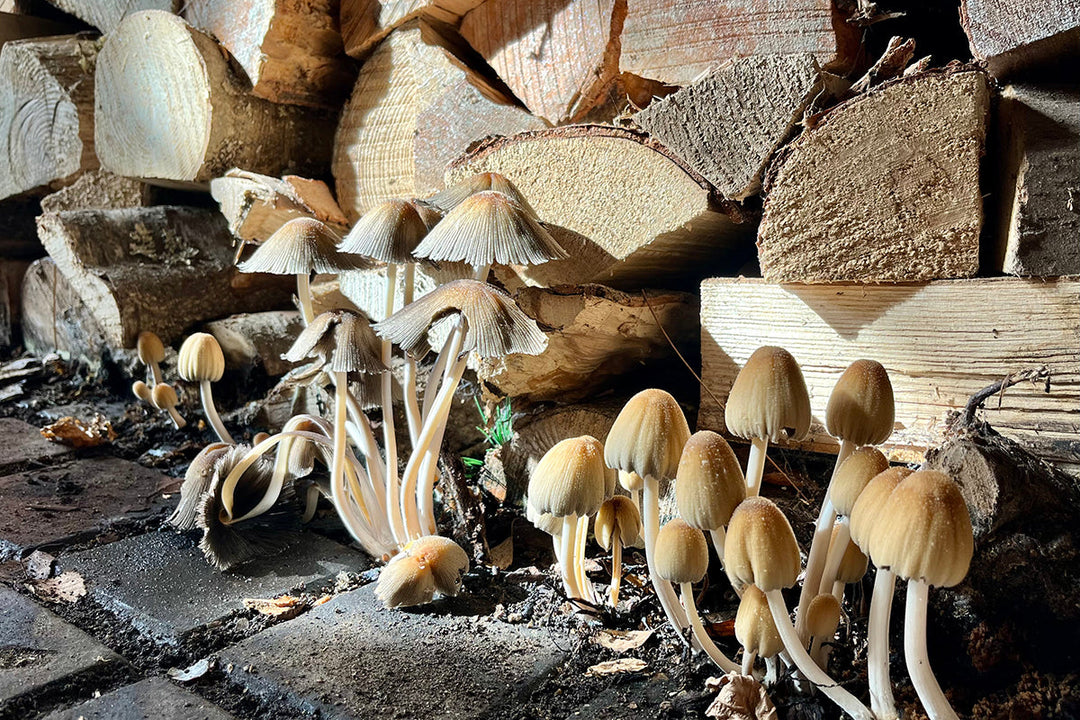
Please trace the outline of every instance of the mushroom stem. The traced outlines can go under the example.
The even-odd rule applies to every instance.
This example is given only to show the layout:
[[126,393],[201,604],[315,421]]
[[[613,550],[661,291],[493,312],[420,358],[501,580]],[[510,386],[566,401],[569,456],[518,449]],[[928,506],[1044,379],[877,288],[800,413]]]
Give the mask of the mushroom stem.
[[826,664],[823,660],[823,646],[824,638],[821,636],[813,636],[812,639],[810,649],[810,655],[815,664],[824,669],[826,668]]
[[211,387],[211,383],[208,379],[200,381],[200,393],[204,412],[209,423],[219,438],[221,442],[235,446],[235,442],[225,427],[218,414],[214,404]]
[[595,605],[599,602],[594,586],[588,578],[585,568],[585,548],[587,543],[589,522],[589,516],[580,516],[577,524],[576,553],[575,563],[577,568],[578,575],[577,579],[579,588],[581,590],[583,599]]
[[[430,445],[434,450],[430,455],[426,456],[421,466],[416,501],[423,534],[428,536],[437,534],[437,525],[434,513],[434,486],[438,479],[438,468],[437,463],[445,432],[445,421],[432,438]],[[430,488],[429,492],[425,492],[424,488]]]
[[929,584],[925,580],[909,579],[908,584],[905,613],[904,646],[906,666],[917,694],[931,720],[957,720],[957,716],[943,692],[930,666],[927,649],[926,627]]
[[617,536],[612,538],[612,578],[609,590],[609,595],[612,607],[617,607],[622,574],[622,544]]
[[421,414],[421,421],[426,421],[429,416],[441,383],[448,360],[451,344],[456,339],[453,330],[447,337],[428,375],[428,380],[425,388]]
[[748,490],[746,496],[751,497],[759,494],[767,454],[768,440],[760,438],[752,438],[747,465],[746,477]]
[[366,459],[368,473],[375,487],[385,487],[385,475],[384,464],[368,420],[358,402],[346,388],[344,392],[348,408],[348,414],[356,431],[349,434]]
[[308,273],[299,273],[296,275],[297,281],[297,292],[302,318],[305,326],[309,325],[314,319],[315,315],[313,310],[312,299],[310,288],[310,277]]
[[836,516],[831,497],[831,482],[827,490],[820,509],[810,549],[808,553],[803,585],[801,589],[796,614],[796,628],[804,643],[809,640],[806,627],[806,616],[810,602],[817,593],[822,576],[832,532],[832,526]]
[[680,583],[681,600],[693,634],[713,662],[725,672],[739,672],[740,666],[725,655],[715,644],[704,627],[695,603],[692,584],[688,582]]
[[[417,365],[415,359],[406,353],[404,371],[404,395],[406,415],[410,438],[410,443],[414,445],[418,437],[422,422],[417,390]],[[404,277],[403,306],[407,306],[413,301],[415,292],[415,263],[407,263],[404,267]]]
[[747,676],[752,676],[754,664],[757,656],[756,653],[744,651],[741,667],[741,674]]
[[[381,345],[381,360],[386,369],[380,377],[381,385],[382,424],[385,465],[386,511],[389,517],[397,512],[396,504],[399,492],[398,466],[396,432],[393,413],[393,377],[390,370],[392,361],[392,342],[383,338]],[[393,313],[395,293],[397,284],[397,265],[391,262],[387,267],[387,290],[385,298],[385,313],[388,317]]]
[[828,552],[824,568],[819,585],[818,594],[830,593],[833,589],[835,580],[850,540],[850,528],[848,516],[838,517],[836,524],[839,528],[828,547]]
[[642,519],[644,528],[646,557],[650,578],[662,607],[668,620],[682,638],[688,623],[688,620],[670,583],[662,579],[654,572],[656,539],[659,531],[659,480],[650,475],[644,478]]
[[163,378],[159,363],[155,361],[151,361],[147,365],[150,370],[153,382],[155,386],[163,381]]
[[891,686],[889,667],[889,634],[890,618],[895,585],[895,575],[891,570],[878,567],[872,594],[868,627],[868,648],[867,655],[869,688],[872,708],[877,720],[897,720],[899,714],[896,708]]
[[568,598],[573,599],[580,599],[580,591],[577,585],[577,577],[575,563],[575,553],[577,516],[572,514],[564,517],[562,531],[559,538],[561,546],[560,568]]
[[831,591],[835,598],[842,604],[845,588],[845,583],[839,581],[835,581],[832,586]]
[[301,519],[302,524],[308,524],[314,517],[317,507],[320,492],[317,485],[313,484],[307,488],[305,500],[305,509]]
[[771,657],[765,658],[766,672],[763,681],[763,685],[770,686],[779,680],[778,660],[776,655]]
[[174,406],[169,406],[167,411],[176,429],[181,429],[185,427],[187,423],[185,419],[181,416]]

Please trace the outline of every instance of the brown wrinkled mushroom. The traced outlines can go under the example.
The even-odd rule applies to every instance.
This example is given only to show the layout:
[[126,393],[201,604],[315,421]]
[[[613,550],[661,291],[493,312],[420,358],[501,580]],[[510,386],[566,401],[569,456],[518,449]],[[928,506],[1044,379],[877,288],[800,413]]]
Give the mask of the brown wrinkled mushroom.
[[150,369],[154,386],[162,381],[162,373],[159,364],[164,361],[165,355],[164,345],[159,336],[149,331],[143,331],[138,334],[136,347],[139,360]]
[[760,657],[766,660],[767,670],[764,680],[765,684],[773,684],[778,678],[776,656],[784,650],[784,645],[771,614],[766,596],[756,586],[746,585],[744,589],[736,616],[734,629],[736,638],[743,647],[744,653],[741,669],[743,675],[751,676],[755,658]]
[[414,606],[431,602],[436,592],[444,596],[456,596],[460,590],[462,575],[469,570],[469,560],[464,550],[450,539],[439,536],[425,536],[412,541],[382,569],[375,590],[375,596],[380,599],[387,608]]
[[832,481],[831,498],[836,519],[830,532],[829,549],[825,554],[826,560],[819,584],[818,593],[830,593],[850,538],[850,515],[859,496],[868,483],[875,477],[889,468],[888,460],[880,451],[872,447],[862,447],[851,454],[837,469]]

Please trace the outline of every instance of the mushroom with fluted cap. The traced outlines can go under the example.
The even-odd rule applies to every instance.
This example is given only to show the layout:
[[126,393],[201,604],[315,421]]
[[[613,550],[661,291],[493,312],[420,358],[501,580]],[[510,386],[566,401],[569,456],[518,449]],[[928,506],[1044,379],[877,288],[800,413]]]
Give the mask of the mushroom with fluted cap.
[[375,594],[387,608],[414,606],[431,602],[436,592],[443,596],[456,596],[460,591],[462,575],[469,570],[469,560],[464,550],[450,539],[439,536],[424,536],[408,543],[382,570],[375,589]]
[[176,408],[179,403],[179,398],[175,389],[172,385],[162,382],[155,385],[151,391],[151,404],[158,409],[165,410],[169,415],[176,429],[181,429],[186,426],[186,421],[179,413]]
[[622,574],[622,549],[634,544],[641,532],[641,517],[638,508],[630,498],[622,495],[613,495],[602,504],[595,518],[594,533],[597,542],[603,549],[612,552],[612,579],[609,591],[610,600],[613,607],[617,606]]
[[838,684],[812,660],[790,621],[786,604],[781,591],[797,583],[801,565],[798,544],[789,522],[780,509],[768,499],[755,495],[743,501],[735,511],[729,524],[725,556],[726,567],[740,582],[757,586],[766,596],[772,616],[788,653],[799,671],[845,712],[856,720],[873,720],[873,714],[853,695]]
[[[866,574],[869,563],[869,558],[850,537],[850,532],[846,532],[844,546],[839,552],[841,559],[837,569],[831,591],[838,601],[842,602],[845,585],[859,582]],[[840,529],[840,525],[834,525],[833,536],[830,542],[830,555],[838,551],[833,549],[839,544],[837,540]]]
[[520,205],[534,218],[538,218],[537,214],[514,183],[500,173],[490,172],[484,172],[466,178],[422,201],[423,205],[433,207],[444,213],[449,212],[466,199],[477,193],[487,191],[494,191],[504,194]]
[[755,585],[745,585],[735,619],[734,630],[736,638],[742,646],[744,653],[741,668],[742,674],[750,676],[757,656],[766,660],[767,672],[764,680],[765,684],[771,684],[778,679],[776,656],[784,650],[784,645],[771,614],[766,596]]
[[165,355],[164,344],[158,335],[150,331],[141,331],[137,337],[136,346],[138,358],[150,371],[154,386],[162,381],[162,373],[159,364],[164,361]]
[[839,625],[841,613],[839,601],[830,593],[825,593],[815,596],[808,606],[807,619],[807,626],[811,640],[810,656],[822,668],[827,668],[827,650],[826,643],[832,640]]
[[236,444],[222,422],[214,404],[211,387],[211,383],[219,381],[224,374],[225,360],[219,343],[211,334],[199,332],[189,336],[182,344],[178,354],[178,372],[185,381],[199,383],[202,404],[207,420],[221,441],[230,444]]
[[191,530],[195,525],[196,514],[203,494],[209,489],[217,461],[233,446],[218,442],[209,444],[202,449],[189,464],[180,488],[180,499],[177,507],[167,520],[170,525],[181,531]]

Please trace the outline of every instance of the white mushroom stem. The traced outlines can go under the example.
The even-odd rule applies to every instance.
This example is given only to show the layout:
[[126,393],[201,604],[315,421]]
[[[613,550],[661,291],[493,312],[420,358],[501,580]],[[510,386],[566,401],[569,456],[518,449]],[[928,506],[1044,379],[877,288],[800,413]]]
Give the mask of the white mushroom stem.
[[741,667],[741,674],[743,675],[752,677],[754,664],[757,656],[755,653],[744,650]]
[[834,596],[842,605],[845,588],[845,583],[839,581],[835,581],[832,586],[831,591]]
[[868,648],[867,655],[869,688],[871,699],[871,707],[878,720],[897,720],[899,716],[891,688],[889,665],[889,632],[892,604],[895,587],[895,574],[887,568],[877,568],[875,582],[872,594],[868,627]]
[[817,594],[824,594],[832,591],[842,561],[850,541],[850,525],[848,516],[842,516],[837,519],[835,525],[839,528],[828,546],[828,551]]
[[305,509],[301,519],[302,524],[308,524],[314,517],[317,507],[320,492],[317,485],[312,484],[307,488],[305,500]]
[[208,421],[221,442],[235,446],[235,442],[225,427],[218,414],[214,404],[211,387],[211,382],[203,379],[200,383],[200,392],[204,413]]
[[688,623],[688,619],[679,602],[671,583],[662,579],[654,572],[655,562],[655,548],[659,527],[659,480],[651,476],[644,477],[642,518],[644,528],[646,557],[650,578],[658,598],[668,620],[682,638]]
[[609,595],[612,607],[617,607],[622,574],[622,544],[617,536],[612,538],[612,578],[609,590]]
[[874,715],[855,696],[839,685],[829,675],[816,665],[804,647],[790,620],[785,602],[780,589],[774,589],[765,592],[773,619],[785,647],[796,667],[829,698],[854,720],[875,720]]
[[725,655],[715,644],[704,627],[695,603],[692,584],[685,582],[680,584],[681,599],[694,636],[713,662],[725,672],[739,672],[740,666]]
[[827,664],[824,660],[823,654],[824,648],[824,641],[827,639],[822,636],[813,636],[811,640],[810,655],[815,664],[823,669],[827,669]]
[[455,333],[451,332],[447,337],[428,375],[428,380],[425,388],[421,414],[422,422],[426,421],[430,414],[435,398],[438,393],[446,367],[451,343],[455,340]]
[[385,466],[366,415],[360,407],[358,402],[346,388],[344,391],[348,407],[348,413],[351,420],[350,428],[355,428],[355,431],[350,432],[350,436],[365,457],[368,473],[371,477],[373,485],[380,487],[385,491]]
[[[385,460],[385,479],[386,509],[387,516],[393,519],[398,512],[396,504],[399,493],[397,448],[396,433],[393,412],[393,376],[390,370],[392,362],[392,342],[384,339],[381,344],[381,361],[386,369],[380,377],[381,387],[382,423]],[[385,313],[388,318],[393,312],[396,287],[396,264],[390,263],[387,267],[387,290],[385,298]]]
[[808,553],[803,585],[801,589],[796,614],[796,629],[804,644],[809,640],[806,627],[806,616],[810,602],[817,593],[823,572],[832,532],[832,527],[836,516],[834,506],[831,499],[831,482],[823,500],[817,521],[810,549]]
[[152,379],[151,388],[162,382],[163,378],[161,369],[159,363],[155,361],[151,361],[147,365],[150,371]]
[[176,429],[181,429],[185,427],[188,422],[180,415],[175,406],[168,406],[166,410]]
[[[438,459],[445,433],[445,421],[432,438],[430,445],[435,451],[425,458],[421,466],[416,500],[423,535],[434,535],[438,534],[436,521],[434,513],[434,486],[438,479]],[[425,492],[425,488],[430,488],[430,492]]]
[[760,489],[767,455],[768,439],[752,438],[747,464],[746,476],[748,497],[758,496]]
[[779,664],[777,656],[765,658],[766,672],[764,677],[763,684],[769,686],[777,682],[779,678]]
[[577,537],[575,541],[577,577],[578,584],[583,599],[595,605],[599,603],[595,588],[588,578],[585,568],[585,550],[588,534],[589,516],[580,516],[577,525]]
[[[417,389],[417,365],[415,359],[406,353],[404,371],[404,393],[405,409],[411,444],[415,445],[421,427],[422,421]],[[403,306],[407,306],[413,302],[415,290],[415,263],[407,263],[404,267],[404,279]]]
[[297,281],[297,292],[302,318],[305,326],[309,325],[314,319],[314,315],[310,285],[310,275],[307,273],[299,273],[296,275]]
[[577,576],[574,561],[576,554],[576,537],[577,515],[568,515],[563,518],[563,524],[559,538],[561,545],[561,551],[559,561],[564,584],[569,599],[579,599],[581,594],[577,584]]
[[929,585],[923,580],[911,579],[908,583],[905,612],[904,645],[906,666],[917,694],[930,720],[957,720],[957,716],[943,692],[930,666],[927,649],[926,627]]

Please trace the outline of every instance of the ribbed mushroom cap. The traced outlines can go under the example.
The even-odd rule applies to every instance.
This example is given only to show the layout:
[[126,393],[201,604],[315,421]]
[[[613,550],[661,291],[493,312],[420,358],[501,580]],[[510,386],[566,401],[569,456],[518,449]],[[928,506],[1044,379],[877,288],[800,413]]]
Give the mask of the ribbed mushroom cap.
[[338,252],[366,256],[386,263],[410,263],[415,261],[412,253],[428,231],[428,227],[414,203],[400,199],[391,199],[378,204],[361,217],[338,246]]
[[754,351],[735,379],[725,407],[725,421],[728,429],[733,435],[746,439],[758,438],[776,442],[786,439],[800,440],[808,434],[811,418],[809,395],[800,367],[792,355],[781,347],[765,346]]
[[399,554],[381,570],[374,592],[376,597],[382,601],[385,607],[390,608],[405,607],[426,604],[432,600],[435,590],[434,576],[430,567],[421,563],[419,558],[406,554]]
[[636,473],[642,477],[652,476],[657,479],[675,477],[683,448],[690,437],[689,427],[682,410],[672,396],[664,390],[648,389],[638,393],[629,400],[616,418],[606,440],[605,459],[608,466],[624,471]]
[[832,481],[830,493],[837,515],[849,516],[854,505],[862,491],[873,478],[889,468],[888,460],[880,451],[872,447],[863,447],[856,450],[844,460],[837,469]]
[[747,653],[756,653],[759,657],[768,658],[776,655],[785,648],[770,610],[767,599],[762,591],[753,585],[745,585],[736,616],[734,631],[737,639]]
[[890,468],[874,477],[865,487],[849,513],[849,526],[852,539],[865,554],[872,544],[873,533],[878,525],[878,518],[888,498],[897,485],[912,472],[909,468],[899,466]]
[[265,273],[283,275],[309,274],[313,272],[334,274],[351,270],[360,270],[372,267],[371,261],[357,255],[349,255],[338,252],[334,235],[325,224],[313,218],[301,217],[285,223],[257,248],[249,259],[239,264],[239,271],[246,273]]
[[754,585],[766,592],[789,587],[796,583],[801,567],[801,561],[797,540],[787,519],[782,512],[771,500],[758,496],[746,498],[735,510],[728,525],[724,557],[725,568],[740,582]]
[[597,512],[603,501],[606,469],[603,460],[603,446],[598,440],[588,435],[562,440],[546,452],[535,468],[529,481],[528,494],[531,502],[536,510],[561,518],[569,515],[588,516]]
[[618,481],[620,485],[629,492],[634,492],[641,491],[644,486],[644,479],[636,473],[618,470]]
[[640,513],[634,502],[625,496],[615,495],[604,501],[596,515],[594,531],[597,542],[604,550],[611,550],[613,538],[617,539],[622,546],[626,547],[634,544],[641,533],[642,523]]
[[[850,537],[846,541],[846,547],[836,574],[836,581],[846,584],[858,582],[865,575],[868,568],[869,559]],[[838,524],[834,526],[830,543],[830,555],[832,552],[832,544],[836,542],[841,526]]]
[[506,195],[521,206],[535,219],[538,215],[518,188],[508,178],[498,173],[486,172],[471,176],[422,201],[444,213],[449,212],[471,195],[486,191],[495,191]]
[[840,605],[838,600],[830,593],[816,595],[810,602],[807,611],[806,626],[811,636],[822,638],[831,638],[835,633],[840,621]]
[[826,411],[826,423],[829,434],[857,445],[875,445],[883,442],[892,434],[895,414],[893,389],[887,373],[883,366],[875,360],[856,360],[844,371],[830,395]]
[[691,526],[704,530],[713,530],[726,526],[735,509],[746,496],[746,482],[736,457],[728,443],[717,433],[705,430],[694,433],[684,447],[678,468],[675,487],[677,505],[680,516]]
[[929,470],[922,470],[905,477],[890,495],[880,515],[880,526],[872,536],[870,554],[877,566],[890,568],[897,576],[911,580],[922,580],[933,586],[950,587],[960,583],[966,575],[973,555],[973,533],[968,509],[957,484],[945,473]]
[[435,589],[443,595],[454,596],[460,591],[462,575],[469,570],[469,559],[464,550],[453,541],[447,538],[433,535],[422,537],[409,543],[405,550],[410,556],[417,558],[421,566],[427,566],[432,573]]
[[152,363],[159,363],[163,361],[165,356],[165,348],[159,336],[152,332],[148,331],[144,331],[139,333],[137,340],[137,353],[140,360],[143,364],[148,365]]
[[151,401],[154,406],[160,409],[165,410],[174,407],[180,402],[176,391],[172,385],[164,383],[157,383],[151,392]]
[[654,570],[660,578],[675,583],[692,583],[699,582],[708,570],[708,548],[704,534],[699,530],[690,526],[682,518],[676,518],[662,526],[656,538]]
[[492,191],[484,191],[471,195],[447,213],[438,225],[430,231],[413,252],[415,257],[439,261],[463,261],[474,267],[481,267],[496,263],[506,265],[537,265],[551,260],[568,258],[567,254],[528,210],[503,193]]
[[184,480],[180,488],[180,500],[176,509],[167,521],[181,531],[191,530],[195,525],[195,518],[200,499],[210,486],[217,462],[233,446],[223,443],[211,443],[202,449],[195,457],[186,470]]
[[526,315],[507,294],[483,282],[462,279],[446,283],[408,305],[374,326],[376,332],[382,337],[390,340],[415,357],[422,357],[428,350],[428,331],[435,322],[450,315],[459,314],[466,319],[467,329],[462,348],[463,352],[473,351],[482,358],[499,357],[514,353],[534,355],[541,353],[547,346],[547,338],[534,321]]
[[196,382],[207,380],[211,382],[216,382],[221,379],[225,369],[225,360],[219,343],[213,336],[207,333],[195,333],[187,338],[182,344],[178,354],[178,372],[185,381]]
[[539,530],[547,534],[554,536],[559,535],[562,529],[563,521],[561,517],[557,518],[549,513],[539,511],[529,498],[526,501],[526,518]]
[[366,316],[347,310],[331,310],[318,315],[300,334],[282,358],[292,362],[300,362],[309,358],[317,358],[321,363],[322,369],[334,372],[358,372],[372,374],[386,371],[381,359],[381,344]]

